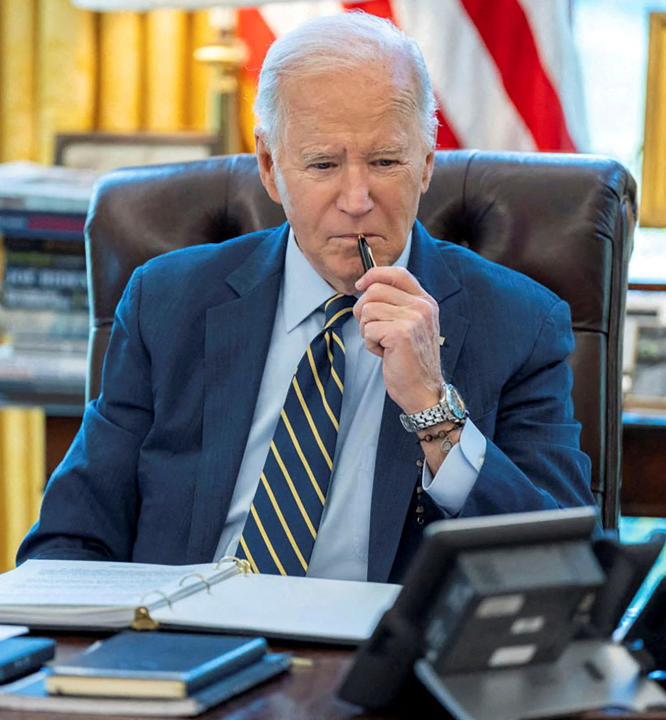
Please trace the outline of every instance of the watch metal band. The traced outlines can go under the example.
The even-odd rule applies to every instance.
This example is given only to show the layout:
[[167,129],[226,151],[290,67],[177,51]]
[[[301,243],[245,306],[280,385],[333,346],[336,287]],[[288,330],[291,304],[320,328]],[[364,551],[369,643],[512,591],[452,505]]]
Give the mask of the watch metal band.
[[403,426],[409,432],[424,430],[444,422],[449,422],[462,427],[467,420],[467,410],[457,390],[451,384],[446,384],[440,401],[437,405],[415,413],[400,413],[400,419]]

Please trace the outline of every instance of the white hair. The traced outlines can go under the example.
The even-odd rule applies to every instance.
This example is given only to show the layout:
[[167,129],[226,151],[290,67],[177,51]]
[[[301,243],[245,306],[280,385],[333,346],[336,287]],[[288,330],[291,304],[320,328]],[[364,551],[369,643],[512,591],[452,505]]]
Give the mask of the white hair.
[[259,128],[270,147],[276,147],[284,128],[287,113],[280,94],[280,79],[288,77],[305,77],[330,73],[332,69],[353,72],[373,61],[384,58],[404,61],[411,70],[413,78],[413,96],[424,144],[428,148],[434,148],[437,125],[435,98],[422,54],[417,44],[389,21],[360,11],[355,11],[312,19],[276,40],[268,50],[260,74],[254,109],[258,120]]

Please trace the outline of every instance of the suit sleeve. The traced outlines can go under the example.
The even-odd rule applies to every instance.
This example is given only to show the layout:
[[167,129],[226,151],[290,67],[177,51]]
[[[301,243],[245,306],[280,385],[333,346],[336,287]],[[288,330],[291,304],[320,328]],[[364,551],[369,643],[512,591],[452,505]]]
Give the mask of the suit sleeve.
[[84,414],[81,427],[64,459],[54,472],[47,486],[39,519],[21,544],[16,558],[19,563],[29,558],[107,560],[130,561],[140,503],[137,485],[137,466],[141,445],[153,422],[150,358],[141,338],[140,317],[142,271],[140,267],[132,276],[117,307],[102,377],[102,390],[99,398],[89,403]]
[[574,347],[568,305],[558,300],[546,316],[528,357],[515,374],[506,381],[499,396],[493,428],[486,432],[487,444],[485,458],[475,483],[460,510],[459,516],[474,516],[595,504],[590,488],[590,460],[579,448],[580,424],[574,419],[571,395],[572,375],[566,359]]

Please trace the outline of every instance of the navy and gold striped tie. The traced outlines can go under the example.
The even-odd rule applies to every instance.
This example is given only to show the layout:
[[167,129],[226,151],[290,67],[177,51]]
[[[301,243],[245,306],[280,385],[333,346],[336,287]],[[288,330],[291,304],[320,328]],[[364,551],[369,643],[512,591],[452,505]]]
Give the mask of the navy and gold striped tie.
[[351,315],[355,297],[337,294],[324,303],[325,319],[324,327],[307,348],[292,379],[268,453],[258,487],[238,546],[237,555],[248,560],[255,572],[289,575],[305,575],[307,570],[324,506],[330,479],[337,437],[344,381],[344,348],[341,326]]

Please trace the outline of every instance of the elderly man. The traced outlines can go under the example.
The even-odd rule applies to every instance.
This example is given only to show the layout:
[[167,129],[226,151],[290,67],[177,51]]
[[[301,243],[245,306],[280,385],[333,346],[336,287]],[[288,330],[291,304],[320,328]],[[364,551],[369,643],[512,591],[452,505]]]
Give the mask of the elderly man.
[[[578,448],[579,427],[573,419],[567,358],[573,346],[567,305],[537,283],[457,246],[431,238],[414,219],[432,173],[435,127],[434,98],[421,54],[415,44],[387,22],[358,13],[313,20],[278,40],[268,52],[258,86],[256,144],[260,176],[269,196],[283,206],[289,224],[216,245],[192,247],[158,257],[135,271],[119,304],[105,365],[101,396],[87,408],[79,435],[48,485],[40,518],[20,548],[19,561],[29,557],[125,560],[167,563],[205,562],[229,553],[247,557],[256,571],[385,581],[400,579],[419,542],[425,524],[434,519],[592,504],[588,460]],[[367,239],[377,265],[364,273],[357,247],[359,234]]]

